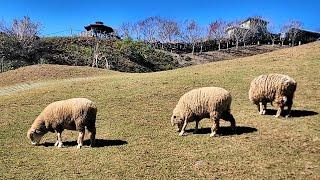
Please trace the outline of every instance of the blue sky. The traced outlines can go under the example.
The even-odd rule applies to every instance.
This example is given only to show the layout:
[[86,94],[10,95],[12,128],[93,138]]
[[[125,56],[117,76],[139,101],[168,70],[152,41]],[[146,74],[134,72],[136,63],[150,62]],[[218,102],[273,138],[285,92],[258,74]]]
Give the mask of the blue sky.
[[82,27],[98,20],[103,22],[108,25],[116,28],[123,22],[129,21],[134,22],[149,16],[158,16],[175,19],[181,21],[188,19],[195,19],[202,25],[207,25],[212,21],[220,19],[228,21],[236,20],[240,20],[250,16],[260,15],[270,21],[278,27],[284,23],[291,19],[302,21],[305,29],[316,31],[320,31],[320,0],[305,0],[301,1],[295,0],[267,0],[263,1],[255,0],[182,0],[119,0],[115,1],[89,0],[31,0],[0,0],[0,21],[10,22],[15,18],[21,18],[27,14],[32,20],[41,22],[43,26],[42,31],[42,35],[65,35],[70,34],[70,28],[75,32],[85,29]]

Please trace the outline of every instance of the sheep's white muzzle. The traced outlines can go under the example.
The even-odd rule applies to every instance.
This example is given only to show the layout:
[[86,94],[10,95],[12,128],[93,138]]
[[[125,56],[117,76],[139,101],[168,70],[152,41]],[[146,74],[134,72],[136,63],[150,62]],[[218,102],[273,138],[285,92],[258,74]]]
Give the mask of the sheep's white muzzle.
[[31,142],[31,144],[35,146],[39,144],[36,142]]

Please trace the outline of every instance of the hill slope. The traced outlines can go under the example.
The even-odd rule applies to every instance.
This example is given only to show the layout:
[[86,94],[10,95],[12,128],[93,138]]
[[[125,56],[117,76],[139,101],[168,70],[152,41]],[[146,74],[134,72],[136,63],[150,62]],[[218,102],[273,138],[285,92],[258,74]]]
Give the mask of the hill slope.
[[[122,179],[135,178],[170,179],[177,178],[181,179],[206,178],[238,178],[242,179],[253,178],[299,178],[320,179],[320,126],[319,122],[320,82],[320,43],[310,44],[230,61],[224,61],[163,72],[138,74],[129,74],[121,73],[101,75],[91,79],[85,79],[77,81],[58,81],[54,84],[46,85],[27,91],[16,93],[9,96],[0,96],[0,173],[3,178],[109,178]],[[26,137],[26,133],[34,119],[49,102],[73,97],[86,97],[96,102],[98,107],[97,132],[98,148],[84,148],[80,151],[75,148],[77,132],[64,131],[63,138],[67,147],[60,149],[53,147],[55,140],[55,134],[47,134],[41,142],[47,142],[37,147],[32,147]],[[202,129],[200,134],[189,133],[187,137],[179,137],[170,124],[171,112],[180,96],[189,90],[203,86],[219,86],[229,90],[233,96],[232,112],[238,124],[238,134],[230,134],[229,123],[222,122],[224,136],[212,139],[208,136],[211,121],[207,119],[200,122]],[[293,116],[290,120],[280,119],[274,119],[272,115],[260,116],[253,105],[248,101],[248,90],[250,82],[253,78],[264,73],[281,73],[290,75],[299,83],[293,106]],[[194,129],[194,124],[190,123],[187,129]]]

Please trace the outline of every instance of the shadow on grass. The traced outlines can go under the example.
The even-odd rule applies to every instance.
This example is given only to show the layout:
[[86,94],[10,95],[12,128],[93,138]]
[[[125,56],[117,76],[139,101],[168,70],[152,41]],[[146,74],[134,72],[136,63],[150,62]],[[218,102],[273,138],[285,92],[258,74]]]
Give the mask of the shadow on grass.
[[[317,112],[305,110],[292,110],[291,112],[291,116],[289,117],[298,117],[313,116],[318,114]],[[266,115],[275,115],[277,111],[278,110],[272,109],[267,109],[266,111]],[[289,111],[285,110],[281,113],[281,116],[284,116],[288,114],[288,112]]]
[[[119,146],[127,144],[127,141],[119,140],[108,140],[100,139],[96,139],[95,142],[95,146],[92,148],[96,148],[108,146]],[[64,147],[65,146],[77,146],[77,141],[67,141],[63,142]],[[45,147],[54,146],[54,143],[44,142],[46,143],[40,144]],[[84,146],[88,146],[90,145],[90,141],[89,139],[84,141]]]
[[[221,136],[238,135],[249,133],[252,133],[257,131],[257,129],[255,128],[243,126],[237,126],[236,131],[235,133],[230,126],[224,127],[225,126],[219,128],[218,134]],[[202,128],[197,130],[199,131],[195,134],[210,134],[211,132],[211,128]],[[193,129],[189,129],[185,132],[191,133],[195,130]]]

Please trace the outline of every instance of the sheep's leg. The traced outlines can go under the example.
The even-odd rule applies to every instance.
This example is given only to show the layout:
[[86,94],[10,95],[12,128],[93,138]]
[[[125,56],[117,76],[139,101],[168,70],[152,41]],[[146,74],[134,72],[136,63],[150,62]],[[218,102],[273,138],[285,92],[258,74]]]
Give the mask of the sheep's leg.
[[234,118],[232,114],[229,113],[228,116],[228,121],[230,122],[231,126],[233,132],[236,133],[236,123]]
[[55,146],[58,146],[59,148],[63,147],[62,139],[61,134],[62,136],[62,132],[57,132],[57,140],[55,144]]
[[88,132],[89,130],[91,134],[90,135],[90,145],[92,148],[95,144],[95,142],[96,128],[94,127],[90,127],[92,128],[88,128]]
[[264,106],[263,111],[264,112],[262,112],[264,116],[266,113],[267,107],[267,103],[265,103],[267,102],[263,103],[263,108]]
[[258,104],[256,104],[259,114],[260,112],[260,105]]
[[197,133],[198,132],[199,120],[197,120],[195,121],[196,125],[195,123],[195,128],[194,133]]
[[278,109],[278,110],[275,116],[277,119],[281,114],[281,113],[283,110],[283,106],[280,106]]
[[264,107],[264,103],[263,102],[259,102],[259,106],[260,112],[259,113],[260,115],[264,115],[265,113]]
[[286,118],[290,117],[291,116],[291,112],[292,104],[290,105],[288,105],[288,115],[287,113]]
[[179,136],[181,136],[185,135],[185,130],[187,126],[188,122],[186,117],[184,120],[184,123],[181,129],[181,133],[180,131]]
[[77,140],[78,144],[77,148],[79,149],[83,146],[83,142],[85,133],[85,131],[81,131],[79,132],[78,141]]

